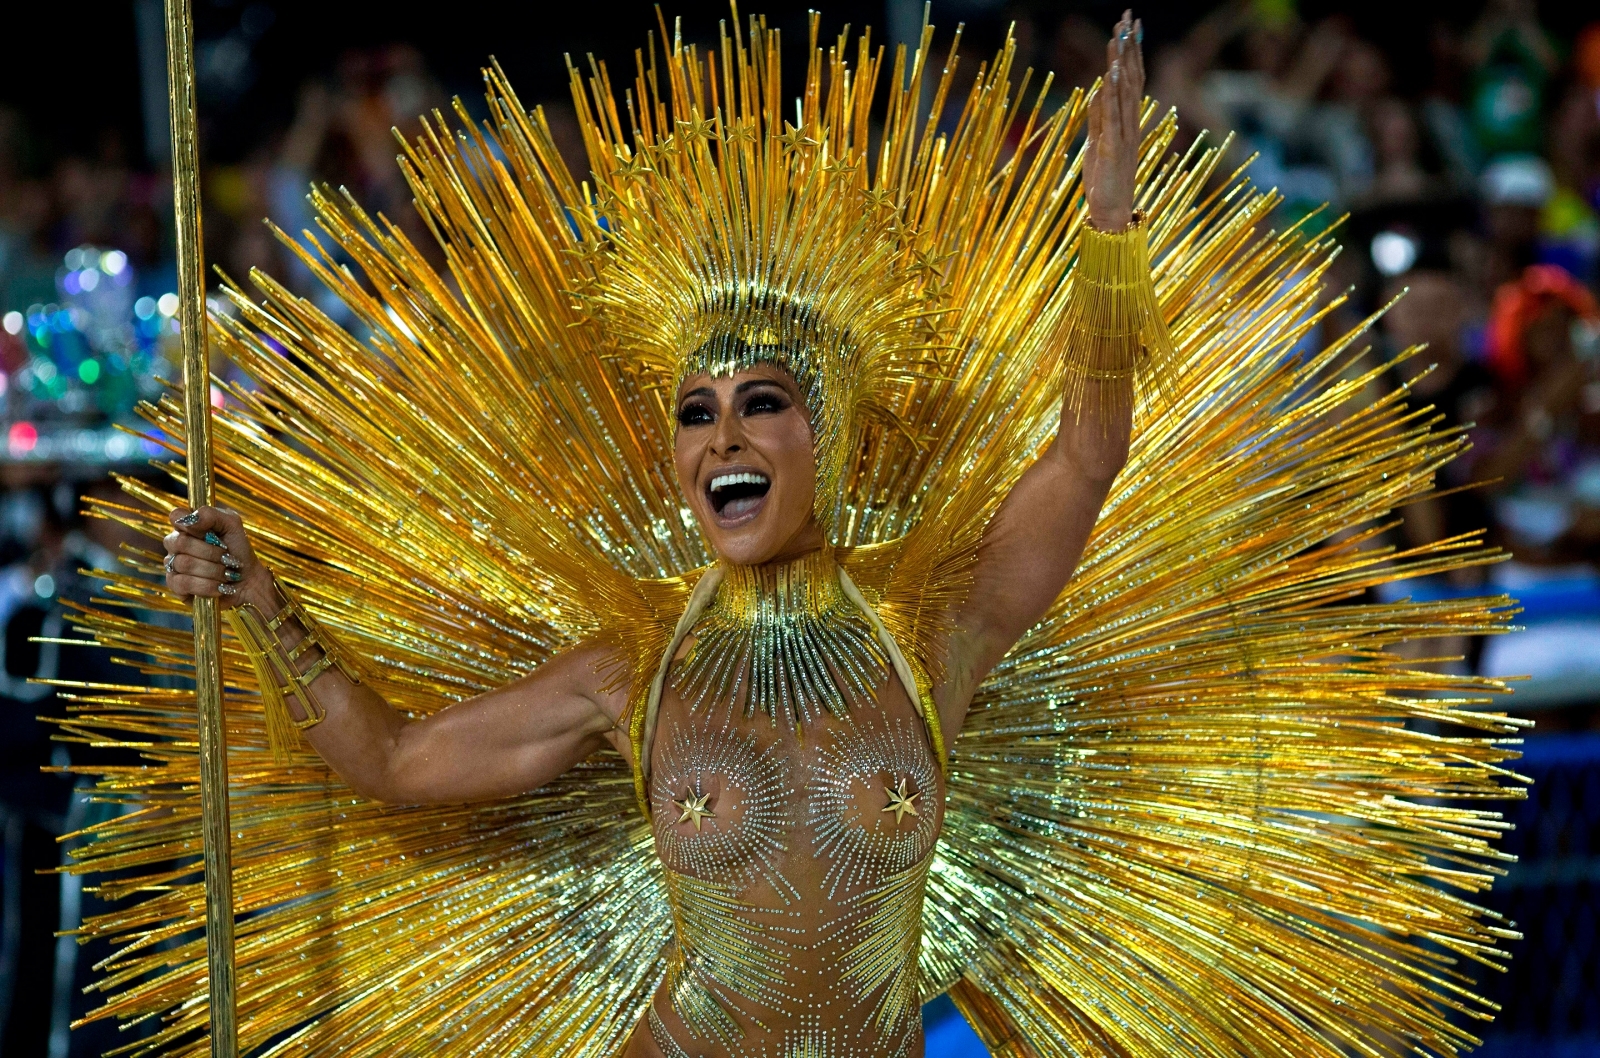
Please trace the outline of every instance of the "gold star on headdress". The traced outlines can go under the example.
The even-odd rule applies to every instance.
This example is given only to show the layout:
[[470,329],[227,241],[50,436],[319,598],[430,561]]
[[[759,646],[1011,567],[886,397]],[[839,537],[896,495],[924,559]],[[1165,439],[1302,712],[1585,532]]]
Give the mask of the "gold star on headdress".
[[627,180],[640,180],[653,170],[639,158],[627,156],[619,149],[616,153],[618,163],[614,170],[615,176]]
[[797,127],[789,123],[785,123],[786,132],[779,138],[786,152],[807,148],[814,148],[821,145],[818,141],[810,137],[806,126]]
[[896,204],[894,193],[888,189],[880,186],[862,192],[870,207],[877,210],[894,209]]
[[913,253],[913,262],[908,271],[914,274],[920,274],[931,279],[943,279],[943,263],[955,255],[951,254],[942,254],[929,250],[918,250]]
[[705,807],[709,799],[709,795],[701,795],[696,797],[692,791],[687,793],[682,800],[674,800],[673,804],[681,809],[682,813],[676,823],[680,824],[687,821],[692,821],[697,832],[701,829],[703,818],[708,817],[715,818],[715,813]]
[[676,125],[679,132],[686,136],[704,139],[711,137],[715,132],[715,122],[702,118],[697,112],[692,114],[691,120],[677,120]]
[[906,794],[907,779],[900,777],[896,790],[885,787],[885,792],[889,799],[889,805],[880,811],[885,813],[893,811],[896,815],[896,827],[898,828],[905,814],[909,813],[914,816],[920,816],[914,803],[921,793]]

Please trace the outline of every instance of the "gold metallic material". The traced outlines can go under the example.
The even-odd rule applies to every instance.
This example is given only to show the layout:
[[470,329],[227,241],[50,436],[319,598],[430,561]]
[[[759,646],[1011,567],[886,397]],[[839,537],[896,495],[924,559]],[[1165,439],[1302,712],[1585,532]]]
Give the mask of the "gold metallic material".
[[920,816],[914,802],[920,796],[920,792],[908,794],[906,790],[907,782],[906,778],[900,777],[894,789],[884,788],[889,804],[879,811],[885,813],[894,813],[897,828],[906,814]]
[[[334,638],[300,604],[291,591],[281,585],[276,588],[285,605],[272,618],[265,618],[254,604],[245,602],[225,612],[231,629],[249,658],[263,702],[268,739],[275,763],[288,764],[298,741],[296,732],[319,724],[327,715],[311,686],[322,673],[335,666],[351,683],[361,683],[360,673]],[[292,648],[284,645],[278,631],[287,622],[294,621],[304,635]],[[296,721],[289,712],[287,699],[293,697],[305,717]],[[305,671],[300,671],[300,659],[315,650],[321,653]]]
[[714,818],[716,813],[707,809],[706,805],[709,795],[702,794],[697,797],[691,791],[681,799],[672,802],[683,811],[677,822],[682,823],[691,820],[697,832],[701,831],[703,818]]
[[1142,213],[1120,233],[1107,234],[1085,224],[1079,259],[1062,325],[1063,343],[1070,353],[1066,364],[1067,404],[1073,416],[1088,410],[1105,417],[1118,409],[1097,407],[1109,395],[1129,395],[1128,387],[1089,386],[1089,382],[1133,378],[1138,386],[1171,396],[1176,383],[1172,379],[1176,355],[1152,282]]
[[759,710],[797,729],[825,714],[846,716],[851,703],[871,704],[888,670],[888,661],[867,620],[841,589],[835,560],[826,548],[788,562],[756,567],[727,566],[713,603],[693,628],[694,643],[688,655],[675,667],[670,682],[695,709],[727,704],[742,708],[747,715]]
[[[181,437],[186,439],[187,503],[194,510],[212,503],[213,475],[209,356],[205,292],[192,13],[191,0],[165,0],[165,20],[179,299],[178,319],[183,355],[183,409]],[[237,1053],[234,920],[228,761],[223,698],[217,599],[195,595],[192,600],[194,704],[198,724],[207,976],[207,1006],[212,1058],[233,1058]]]
[[662,874],[673,921],[672,940],[665,952],[665,986],[674,1012],[696,1038],[713,1041],[738,1055],[745,1032],[734,1013],[741,1011],[759,1032],[767,1029],[758,1012],[767,1011],[791,1017],[805,1001],[786,971],[795,954],[796,936],[784,911],[770,909],[741,899],[739,887],[666,869]]
[[[1076,334],[1063,326],[1084,243],[1079,151],[1086,94],[1051,112],[1003,49],[954,100],[954,61],[921,46],[884,55],[865,41],[813,41],[800,106],[782,96],[776,35],[760,23],[730,28],[709,56],[678,40],[644,50],[627,95],[599,62],[574,77],[592,173],[586,187],[563,167],[547,125],[491,71],[486,122],[431,120],[402,163],[447,267],[444,274],[394,226],[326,188],[315,192],[318,248],[296,251],[361,323],[354,334],[265,275],[213,326],[220,344],[253,378],[216,417],[218,498],[242,511],[264,560],[364,666],[366,682],[413,716],[520,677],[578,641],[614,643],[612,678],[640,704],[711,557],[684,506],[671,464],[673,359],[703,332],[766,341],[725,321],[793,323],[846,369],[876,372],[850,422],[828,519],[840,566],[930,686],[992,512],[1055,436]],[[930,849],[849,909],[882,926],[847,936],[849,988],[879,987],[875,1017],[910,1025],[916,1001],[952,988],[982,1036],[1009,1055],[1459,1055],[1492,1012],[1471,984],[1516,930],[1479,905],[1506,859],[1492,841],[1507,826],[1488,801],[1516,794],[1517,721],[1494,704],[1504,683],[1425,671],[1394,651],[1405,640],[1505,631],[1513,607],[1506,597],[1372,604],[1374,586],[1498,559],[1475,535],[1397,552],[1379,534],[1466,443],[1398,393],[1368,399],[1362,333],[1330,334],[1323,288],[1332,240],[1269,227],[1277,197],[1215,172],[1221,155],[1202,143],[1174,156],[1175,123],[1151,107],[1137,181],[1154,292],[1173,344],[1173,397],[1137,403],[1132,449],[1070,586],[981,686],[950,752],[942,834]],[[719,980],[782,1010],[797,1004],[780,927],[743,912],[743,881],[711,882],[661,868],[624,759],[606,751],[537,791],[482,806],[378,806],[357,797],[312,759],[274,762],[250,660],[230,639],[223,656],[234,779],[242,1046],[284,1053],[611,1056],[637,1027],[660,983],[672,981],[671,1008],[719,1024]],[[93,1017],[164,1020],[131,1053],[197,1055],[206,1025],[203,887],[189,862],[202,834],[193,693],[164,683],[76,687],[61,737],[139,752],[143,766],[106,766],[97,793],[135,808],[89,830],[74,863],[112,903],[80,932],[116,944]],[[635,349],[644,278],[655,260],[626,221],[669,236],[661,271],[723,261],[702,234],[780,222],[788,253],[853,268],[842,237],[910,279],[870,284],[889,304],[881,354],[840,353],[848,322],[751,295],[748,314],[683,312],[681,283],[660,295],[685,337]],[[161,588],[158,546],[183,468],[168,488],[129,478],[129,502],[98,507],[152,539],[76,624],[161,677],[186,671],[189,639],[138,611],[179,612]],[[796,1028],[791,1054],[847,1054],[836,1037]],[[182,437],[182,408],[170,399],[147,410],[162,437]],[[774,255],[768,274],[798,289],[803,270]]]

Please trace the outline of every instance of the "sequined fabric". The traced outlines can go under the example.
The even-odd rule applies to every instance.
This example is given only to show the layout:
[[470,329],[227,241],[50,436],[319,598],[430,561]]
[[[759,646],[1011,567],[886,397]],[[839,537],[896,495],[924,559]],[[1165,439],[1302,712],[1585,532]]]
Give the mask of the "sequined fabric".
[[[761,708],[726,694],[710,700],[670,694],[663,702],[652,766],[652,819],[674,922],[674,939],[652,1029],[689,1052],[714,1058],[817,1053],[858,1058],[904,1053],[917,1035],[924,984],[919,966],[924,892],[942,817],[943,786],[930,738],[907,691],[879,666],[867,697],[853,697],[839,713],[821,712],[798,725],[773,719]],[[805,571],[791,568],[785,574],[803,581]]]
[[729,567],[718,589],[714,604],[695,626],[692,652],[674,669],[673,687],[700,707],[735,701],[747,711],[759,710],[789,726],[802,726],[825,715],[845,716],[848,700],[868,701],[887,669],[887,659],[863,613],[843,595],[832,555],[823,549],[791,563],[757,567]]

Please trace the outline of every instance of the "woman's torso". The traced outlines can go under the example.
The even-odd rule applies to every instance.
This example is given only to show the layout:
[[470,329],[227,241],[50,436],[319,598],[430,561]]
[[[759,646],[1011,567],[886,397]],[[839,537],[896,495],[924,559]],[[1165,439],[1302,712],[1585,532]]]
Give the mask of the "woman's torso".
[[928,730],[899,680],[885,669],[874,700],[853,701],[845,715],[817,714],[802,724],[727,700],[692,704],[667,684],[657,716],[647,788],[657,851],[665,868],[676,931],[668,975],[628,1054],[704,1058],[882,1058],[921,1055],[920,990],[917,967],[923,890],[942,819],[943,782]]

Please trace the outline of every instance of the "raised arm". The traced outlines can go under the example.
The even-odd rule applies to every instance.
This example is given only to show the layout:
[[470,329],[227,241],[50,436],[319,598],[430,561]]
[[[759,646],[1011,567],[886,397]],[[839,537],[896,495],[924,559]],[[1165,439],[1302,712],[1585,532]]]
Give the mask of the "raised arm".
[[[366,683],[355,681],[338,665],[330,664],[309,685],[324,719],[302,730],[307,740],[343,780],[362,796],[390,803],[458,802],[495,798],[533,790],[558,776],[609,742],[623,751],[616,725],[625,703],[626,691],[603,692],[596,666],[607,658],[605,647],[586,644],[558,656],[517,682],[449,706],[421,720],[406,719]],[[248,605],[268,621],[283,611],[286,603],[270,571],[254,555],[241,517],[230,510],[209,507],[170,512],[174,531],[165,538],[168,588],[179,595],[215,595],[226,609]],[[281,643],[280,660],[300,646],[309,631],[291,616],[271,632]],[[289,663],[303,674],[322,661],[323,649],[309,646]],[[298,723],[308,719],[302,704],[286,695],[289,714]]]
[[1084,177],[1090,225],[1074,278],[1073,303],[1068,312],[1068,362],[1077,365],[1067,383],[1058,435],[1042,456],[1022,476],[994,516],[979,551],[972,587],[958,616],[943,684],[936,693],[946,731],[958,731],[971,695],[982,678],[1050,607],[1073,573],[1113,481],[1127,459],[1133,399],[1132,365],[1140,350],[1138,329],[1108,324],[1110,320],[1138,320],[1131,301],[1149,279],[1142,252],[1128,241],[1145,238],[1142,228],[1133,226],[1133,200],[1143,94],[1142,28],[1129,11],[1117,25],[1108,46],[1108,70],[1090,110]]

